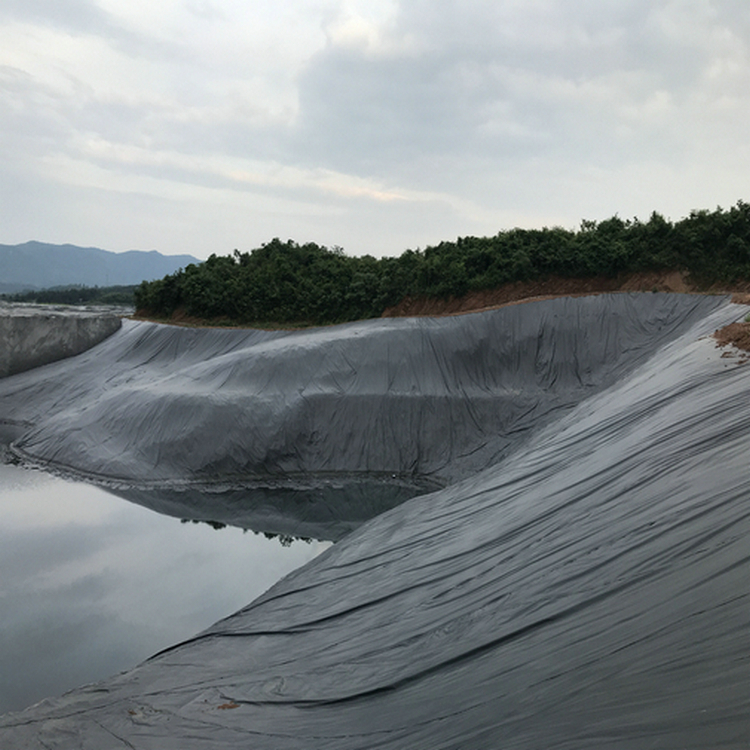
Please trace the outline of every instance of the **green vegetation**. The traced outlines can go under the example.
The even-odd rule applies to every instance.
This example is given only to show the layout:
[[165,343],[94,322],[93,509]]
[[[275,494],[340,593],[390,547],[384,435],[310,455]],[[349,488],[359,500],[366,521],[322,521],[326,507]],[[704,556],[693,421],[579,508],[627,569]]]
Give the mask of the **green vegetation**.
[[136,286],[93,287],[81,286],[70,286],[31,291],[15,294],[0,295],[2,299],[12,302],[52,304],[79,305],[134,305],[134,294]]
[[177,309],[196,318],[248,324],[325,324],[380,316],[385,309],[408,297],[444,298],[461,296],[471,291],[493,289],[509,282],[538,280],[550,277],[615,277],[624,273],[673,270],[686,271],[695,285],[704,287],[750,280],[750,204],[740,202],[729,210],[695,211],[675,224],[654,212],[647,222],[613,217],[602,222],[584,221],[576,232],[557,227],[534,230],[512,229],[487,238],[466,237],[416,251],[407,250],[398,258],[348,257],[339,249],[276,239],[249,253],[234,252],[233,256],[211,256],[205,263],[191,265],[160,280],[142,283],[135,293],[136,306],[141,314],[168,319]]

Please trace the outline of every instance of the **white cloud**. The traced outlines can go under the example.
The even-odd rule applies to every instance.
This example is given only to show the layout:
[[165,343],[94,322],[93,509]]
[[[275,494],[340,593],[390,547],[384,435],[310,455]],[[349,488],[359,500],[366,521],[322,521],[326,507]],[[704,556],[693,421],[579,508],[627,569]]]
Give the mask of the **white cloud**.
[[[8,0],[0,10],[0,140],[5,155],[0,180],[18,186],[3,216],[6,243],[36,237],[123,249],[140,246],[206,255],[218,246],[238,246],[240,234],[258,243],[276,235],[343,245],[354,252],[394,252],[459,234],[492,233],[508,225],[577,224],[580,219],[661,211],[679,217],[695,207],[727,204],[745,196],[750,156],[745,134],[750,105],[750,6],[740,0],[503,0],[291,0],[274,4],[236,0],[96,1]],[[106,215],[89,218],[94,207]]]

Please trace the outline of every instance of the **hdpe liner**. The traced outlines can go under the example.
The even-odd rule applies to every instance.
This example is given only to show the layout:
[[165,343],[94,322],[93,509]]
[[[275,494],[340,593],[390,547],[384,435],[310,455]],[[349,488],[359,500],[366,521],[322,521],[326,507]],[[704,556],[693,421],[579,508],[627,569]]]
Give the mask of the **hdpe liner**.
[[0,384],[0,412],[4,418],[34,425],[13,446],[19,457],[93,478],[141,488],[179,488],[189,484],[302,488],[318,485],[322,476],[368,481],[384,477],[405,484],[445,486],[498,462],[540,425],[624,374],[689,324],[722,302],[717,298],[649,294],[563,299],[509,307],[489,313],[438,319],[386,319],[300,332],[189,329],[126,321],[123,330],[92,351],[76,358]]
[[[564,409],[544,408],[503,457],[439,491],[417,497],[369,521],[240,612],[124,674],[0,720],[2,747],[89,748],[489,748],[738,748],[748,746],[750,697],[750,477],[746,450],[750,428],[750,369],[722,356],[706,333],[740,316],[744,310],[720,300],[681,299],[659,326],[649,322],[659,300],[644,294],[612,322],[611,342],[630,360],[595,370],[617,381]],[[580,300],[520,311],[565,329]],[[592,353],[600,350],[602,329],[579,329]],[[579,349],[570,371],[592,372]],[[595,298],[603,313],[619,297]],[[569,382],[560,377],[546,380],[549,392]],[[645,330],[642,346],[630,345]],[[510,360],[509,368],[529,365]]]

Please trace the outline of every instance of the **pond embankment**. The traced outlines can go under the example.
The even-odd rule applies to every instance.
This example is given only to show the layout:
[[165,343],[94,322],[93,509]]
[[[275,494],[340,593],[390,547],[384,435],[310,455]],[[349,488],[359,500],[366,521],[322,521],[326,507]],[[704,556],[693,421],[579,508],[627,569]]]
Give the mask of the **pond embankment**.
[[[733,350],[726,358],[711,335],[748,314],[727,298],[647,293],[549,300],[472,315],[371,321],[303,332],[193,330],[126,320],[122,331],[83,356],[0,383],[0,414],[25,428],[13,449],[42,465],[133,481],[138,466],[149,490],[168,484],[163,506],[177,507],[177,490],[194,479],[266,472],[269,482],[306,475],[335,486],[342,474],[433,476],[446,485],[370,519],[236,613],[119,675],[0,718],[2,748],[213,750],[325,748],[331,750],[606,748],[747,748],[750,695],[750,630],[747,626],[750,532],[747,437],[750,433],[750,370]],[[255,569],[232,564],[220,575],[254,580]],[[228,522],[238,518],[239,493],[225,506]],[[130,538],[129,558],[142,553]]]
[[119,329],[122,324],[121,318],[113,312],[98,310],[75,310],[68,308],[49,308],[27,305],[0,305],[0,377],[8,376],[81,353],[102,341]]

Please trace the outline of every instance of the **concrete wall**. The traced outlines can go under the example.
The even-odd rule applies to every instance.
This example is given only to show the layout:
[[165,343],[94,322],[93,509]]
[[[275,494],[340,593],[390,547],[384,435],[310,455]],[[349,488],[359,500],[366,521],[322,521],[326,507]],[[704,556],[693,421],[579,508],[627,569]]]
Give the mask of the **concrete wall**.
[[113,313],[100,311],[90,312],[32,307],[2,306],[0,310],[0,378],[81,353],[105,339],[121,327],[121,319]]

